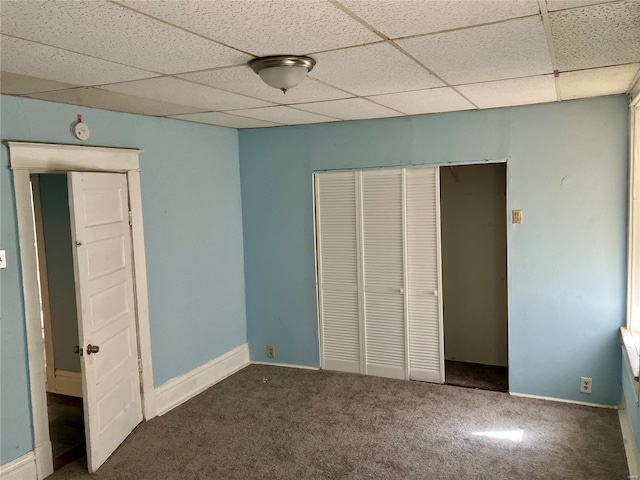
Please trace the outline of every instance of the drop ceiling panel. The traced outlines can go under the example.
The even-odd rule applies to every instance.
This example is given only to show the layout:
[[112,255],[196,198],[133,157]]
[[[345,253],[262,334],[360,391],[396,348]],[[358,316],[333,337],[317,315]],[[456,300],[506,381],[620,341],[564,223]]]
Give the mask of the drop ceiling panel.
[[184,113],[189,113],[202,111],[202,109],[182,105],[178,105],[117,93],[95,88],[75,88],[77,89],[64,90],[30,95],[31,97],[44,100],[115,111],[152,116],[163,116]]
[[2,35],[2,54],[0,60],[0,70],[59,82],[85,86],[133,80],[152,77],[154,74],[134,68],[44,45]]
[[356,47],[314,55],[317,63],[310,75],[334,86],[362,96],[381,94],[393,92],[430,88],[444,85],[443,83],[401,52],[387,43],[378,44]]
[[540,14],[540,9],[537,0],[493,1],[471,1],[449,0],[430,1],[420,0],[405,0],[401,2],[394,0],[341,0],[342,4],[375,28],[391,38],[397,38],[453,29],[531,15]]
[[562,100],[617,94],[621,94],[626,92],[635,76],[640,68],[640,64],[630,64],[617,66],[561,73],[559,77],[559,88]]
[[100,88],[120,93],[137,96],[154,100],[195,107],[207,110],[225,110],[243,108],[248,108],[271,105],[270,103],[244,96],[200,85],[169,77],[162,77],[153,79],[109,85],[105,85]]
[[543,76],[531,77],[490,82],[467,85],[457,87],[459,91],[480,108],[490,108],[549,102],[557,101],[557,97],[555,87],[555,83],[553,75],[545,75]]
[[475,107],[451,88],[447,87],[433,89],[391,94],[369,97],[372,101],[389,107],[409,115],[434,113],[474,109]]
[[142,69],[166,74],[239,64],[247,61],[250,57],[240,52],[116,5],[100,0],[75,0],[70,2],[2,1],[2,33],[58,47]]
[[274,107],[258,108],[225,112],[231,114],[271,122],[290,125],[297,124],[319,123],[336,121],[337,119],[299,110],[285,106],[272,106]]
[[554,11],[585,6],[603,3],[605,3],[608,1],[616,1],[614,0],[546,0],[547,6],[548,11]]
[[172,116],[171,118],[188,121],[232,128],[258,128],[278,126],[282,124],[270,122],[218,112],[208,112],[206,113],[202,113]]
[[66,89],[75,87],[76,85],[64,83],[7,72],[0,72],[0,94],[20,95]]
[[453,85],[553,73],[542,20],[539,16],[511,20],[496,24],[401,40],[396,42],[438,75]]
[[247,1],[224,0],[195,2],[175,2],[169,1],[155,2],[137,1],[120,1],[120,3],[189,30],[256,55],[302,54],[373,42],[381,38],[326,0],[301,0]]
[[348,99],[296,105],[295,107],[309,112],[325,115],[345,120],[369,119],[401,116],[402,114],[388,108],[362,98]]
[[265,84],[248,66],[240,66],[231,68],[180,75],[178,77],[209,86],[222,89],[276,103],[291,104],[345,98],[353,96],[349,94],[323,84],[310,78],[305,79],[300,85],[287,91],[286,94]]
[[550,14],[551,29],[559,70],[565,71],[632,63],[640,61],[640,1],[631,1],[597,5],[555,12]]

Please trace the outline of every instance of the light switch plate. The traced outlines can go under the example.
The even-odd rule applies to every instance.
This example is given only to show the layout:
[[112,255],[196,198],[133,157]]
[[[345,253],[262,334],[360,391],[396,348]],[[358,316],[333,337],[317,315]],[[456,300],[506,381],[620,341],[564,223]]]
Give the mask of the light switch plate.
[[0,269],[5,269],[6,267],[6,254],[5,250],[0,250]]

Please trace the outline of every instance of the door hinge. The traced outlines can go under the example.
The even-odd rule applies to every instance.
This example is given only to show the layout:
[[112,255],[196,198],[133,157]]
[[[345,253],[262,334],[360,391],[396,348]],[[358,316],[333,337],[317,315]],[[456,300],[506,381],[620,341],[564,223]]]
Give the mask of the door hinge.
[[129,218],[129,225],[132,226],[132,212],[130,211],[128,212]]
[[138,358],[138,363],[139,373],[141,374],[143,369],[142,368],[142,362],[141,358]]

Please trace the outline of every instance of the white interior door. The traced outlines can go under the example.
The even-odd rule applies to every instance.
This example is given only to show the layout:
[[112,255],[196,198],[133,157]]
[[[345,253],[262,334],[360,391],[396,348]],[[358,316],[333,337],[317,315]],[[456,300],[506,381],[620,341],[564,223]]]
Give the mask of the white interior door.
[[133,282],[127,184],[126,175],[113,173],[71,172],[68,177],[77,304],[79,321],[79,339],[83,353],[81,360],[88,469],[91,474],[98,469],[142,419]]
[[440,213],[439,176],[437,167],[406,168],[406,221],[407,289],[410,379],[440,383],[444,383],[444,347],[441,286]]
[[364,281],[364,318],[366,349],[366,374],[402,379],[406,378],[406,343],[403,250],[403,186],[402,169],[387,169],[362,171],[362,234]]
[[358,261],[356,196],[357,187],[355,172],[339,172],[316,175],[316,207],[318,254],[319,309],[321,321],[321,343],[322,369],[359,373],[361,369],[361,332]]

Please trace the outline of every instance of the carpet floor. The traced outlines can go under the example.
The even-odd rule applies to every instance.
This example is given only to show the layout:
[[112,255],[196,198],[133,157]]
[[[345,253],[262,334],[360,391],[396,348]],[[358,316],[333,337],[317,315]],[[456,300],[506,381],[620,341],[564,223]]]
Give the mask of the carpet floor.
[[445,360],[445,384],[450,385],[502,392],[508,392],[508,367],[486,365],[464,362]]
[[270,366],[251,365],[163,416],[141,423],[92,478],[81,461],[74,462],[57,471],[50,479],[140,480],[145,479],[315,479],[552,480],[625,480],[629,474],[616,410],[590,407],[510,396],[504,393],[340,373],[312,371]]

